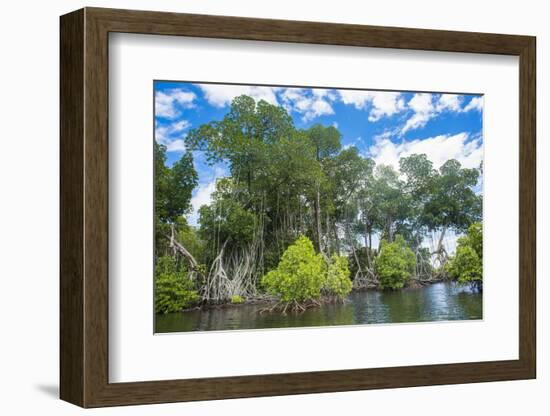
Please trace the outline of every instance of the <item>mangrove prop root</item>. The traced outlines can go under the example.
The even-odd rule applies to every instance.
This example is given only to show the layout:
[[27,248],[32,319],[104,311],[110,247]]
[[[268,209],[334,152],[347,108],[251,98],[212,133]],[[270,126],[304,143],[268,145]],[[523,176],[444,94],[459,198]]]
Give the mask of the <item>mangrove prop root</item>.
[[318,299],[312,299],[304,301],[293,300],[288,302],[284,302],[280,301],[273,304],[265,308],[260,309],[259,313],[261,314],[265,313],[278,312],[282,313],[284,315],[288,312],[300,313],[304,312],[308,309],[320,306],[324,303],[339,302],[344,302],[345,300],[340,297],[327,297],[320,300]]

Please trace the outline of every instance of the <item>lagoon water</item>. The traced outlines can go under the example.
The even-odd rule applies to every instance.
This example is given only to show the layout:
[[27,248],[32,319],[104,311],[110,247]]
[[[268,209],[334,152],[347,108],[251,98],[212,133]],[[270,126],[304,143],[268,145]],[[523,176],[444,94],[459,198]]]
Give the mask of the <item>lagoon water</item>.
[[461,287],[452,282],[442,282],[415,289],[405,289],[397,291],[364,291],[351,293],[344,304],[324,304],[319,307],[309,309],[302,313],[290,312],[284,314],[280,312],[260,312],[266,305],[249,304],[176,313],[157,315],[155,333],[176,332],[251,329],[328,326],[336,325],[371,324],[482,319],[482,294],[471,290],[467,287]]

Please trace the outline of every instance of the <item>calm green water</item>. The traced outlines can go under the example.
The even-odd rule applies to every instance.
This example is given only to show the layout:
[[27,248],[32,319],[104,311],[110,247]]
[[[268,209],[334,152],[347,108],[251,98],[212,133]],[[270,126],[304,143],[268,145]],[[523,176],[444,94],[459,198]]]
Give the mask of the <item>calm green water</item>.
[[289,312],[285,315],[279,312],[262,313],[258,312],[266,305],[243,305],[214,309],[189,311],[156,316],[156,333],[173,332],[272,328],[302,327],[382,323],[417,322],[452,320],[482,319],[482,294],[470,291],[468,287],[460,287],[453,283],[443,282],[416,289],[406,289],[394,292],[371,291],[351,293],[345,304],[326,304],[316,308],[309,309],[302,313]]

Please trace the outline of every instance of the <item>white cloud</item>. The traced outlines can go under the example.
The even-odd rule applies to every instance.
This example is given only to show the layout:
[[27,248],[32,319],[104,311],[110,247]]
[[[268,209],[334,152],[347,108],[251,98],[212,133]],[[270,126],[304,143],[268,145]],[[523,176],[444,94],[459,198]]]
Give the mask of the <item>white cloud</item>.
[[322,98],[326,97],[330,100],[334,100],[336,97],[335,93],[332,90],[324,88],[314,88],[310,89],[311,92],[315,97]]
[[354,140],[353,140],[350,142],[342,145],[342,149],[346,150],[352,147],[356,147],[356,148],[360,147],[360,145],[362,141],[363,140],[361,136],[359,136]]
[[185,143],[183,139],[176,139],[166,144],[166,148],[167,152],[185,152],[186,148]]
[[189,223],[194,226],[198,225],[199,215],[198,210],[204,205],[209,205],[212,201],[212,193],[215,191],[216,187],[217,180],[225,176],[226,174],[223,168],[216,167],[210,180],[199,184],[198,188],[194,191],[191,200],[192,211],[188,218]]
[[212,181],[205,184],[201,185],[197,188],[196,193],[191,199],[192,211],[188,217],[189,224],[194,226],[198,225],[199,216],[198,211],[201,206],[210,204],[211,200],[211,196],[215,189],[216,183],[216,179],[213,179]]
[[480,97],[473,97],[467,105],[463,108],[463,112],[467,112],[473,110],[479,111],[481,112],[483,108],[483,97],[479,96]]
[[196,84],[203,92],[208,103],[217,107],[224,107],[230,104],[235,97],[242,95],[247,95],[255,99],[256,101],[263,100],[271,104],[278,105],[276,93],[281,88],[277,87],[251,86],[241,85],[212,84]]
[[441,95],[426,93],[416,93],[408,103],[408,106],[414,113],[406,122],[399,133],[403,134],[408,131],[424,127],[428,121],[444,112],[454,112],[456,113],[467,112],[474,109],[480,111],[482,110],[483,102],[483,97],[475,97],[464,107],[462,108],[463,96],[456,94],[441,94]]
[[436,109],[440,112],[447,110],[455,112],[461,112],[462,96],[455,94],[442,94],[439,98]]
[[287,112],[295,112],[301,114],[304,121],[308,121],[320,116],[334,114],[334,112],[331,103],[336,97],[332,91],[325,89],[311,89],[287,88],[279,95]]
[[374,122],[379,120],[384,117],[389,117],[406,109],[405,102],[401,94],[397,92],[381,91],[340,90],[339,91],[340,98],[345,105],[352,105],[361,110],[370,108],[369,117],[369,121]]
[[401,134],[403,134],[410,130],[420,128],[425,126],[429,120],[435,116],[437,112],[432,100],[432,94],[426,93],[416,93],[408,103],[408,107],[415,113],[406,122],[401,130]]
[[191,123],[186,120],[182,119],[174,123],[171,123],[170,128],[170,130],[171,134],[178,133],[190,127]]
[[157,91],[155,94],[155,116],[170,119],[177,117],[180,113],[179,107],[186,108],[190,108],[194,106],[193,102],[197,96],[193,93],[179,88],[175,88],[164,91]]
[[429,160],[433,162],[435,168],[438,168],[449,159],[455,159],[459,161],[464,168],[478,168],[483,158],[483,147],[481,137],[471,137],[469,133],[464,132],[454,135],[442,135],[420,140],[407,141],[400,143],[394,143],[387,138],[380,138],[376,140],[374,145],[369,148],[369,156],[373,158],[376,164],[390,165],[397,169],[399,168],[399,159],[413,154],[426,154]]
[[155,124],[155,139],[157,143],[165,145],[167,149],[167,152],[184,152],[185,148],[184,137],[186,136],[182,132],[191,126],[190,122],[184,119],[166,125]]
[[405,102],[403,98],[401,98],[399,93],[386,92],[384,93],[376,93],[372,101],[373,107],[369,115],[369,121],[377,121],[381,118],[387,116],[391,116],[404,110],[405,108]]
[[376,134],[373,138],[374,141],[377,142],[383,139],[389,139],[399,133],[399,130],[397,129],[387,129],[382,132],[383,133]]
[[372,99],[372,94],[370,91],[352,90],[339,90],[338,92],[343,103],[347,105],[354,105],[358,109],[366,109],[367,105]]
[[419,113],[428,113],[434,111],[434,108],[432,98],[432,94],[426,93],[416,93],[411,99],[408,104],[409,108],[411,108],[414,112]]
[[160,144],[167,145],[170,141],[169,137],[168,136],[168,131],[167,127],[156,126],[155,129],[155,140]]

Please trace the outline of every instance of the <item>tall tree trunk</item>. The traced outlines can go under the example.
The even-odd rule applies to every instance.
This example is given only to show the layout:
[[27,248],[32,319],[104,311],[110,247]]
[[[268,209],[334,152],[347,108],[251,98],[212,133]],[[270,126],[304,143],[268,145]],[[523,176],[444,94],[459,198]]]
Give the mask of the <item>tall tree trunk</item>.
[[441,254],[443,250],[443,241],[447,230],[447,226],[444,226],[441,233],[440,237],[438,241],[437,249],[437,253],[439,253]]
[[330,220],[328,211],[327,209],[326,216],[326,235],[325,233],[327,240],[326,249],[326,253],[329,258],[331,254],[330,235]]
[[372,253],[372,230],[370,226],[367,226],[366,234],[368,239],[368,247],[366,247],[367,261],[369,269],[373,270],[372,257],[371,259]]
[[345,224],[345,233],[348,240],[348,244],[350,245],[360,276],[363,276],[363,273],[360,261],[357,255],[355,244],[351,233],[349,228],[349,224]]
[[332,226],[335,239],[335,245],[336,253],[339,257],[341,253],[340,245],[340,241],[337,227],[336,222],[335,220]]
[[322,235],[321,218],[320,195],[320,185],[321,184],[317,183],[316,195],[315,206],[316,226],[317,230],[318,248],[320,253],[324,253],[322,242]]
[[445,249],[443,245],[444,238],[448,227],[445,225],[442,230],[438,242],[436,250],[433,254],[435,254],[440,267],[444,265],[446,262],[447,258],[447,254]]
[[365,243],[365,248],[368,249],[370,248],[369,235],[368,227],[365,220],[364,232],[364,236],[363,236]]
[[191,269],[196,271],[199,269],[197,260],[194,257],[183,245],[176,240],[175,235],[174,226],[175,225],[171,224],[171,234],[165,237],[169,240],[169,247],[173,250],[174,254],[177,253],[181,254],[182,256],[186,258],[188,262]]
[[304,234],[304,228],[303,209],[302,201],[301,200],[299,195],[298,197],[299,216],[299,232],[300,234]]

